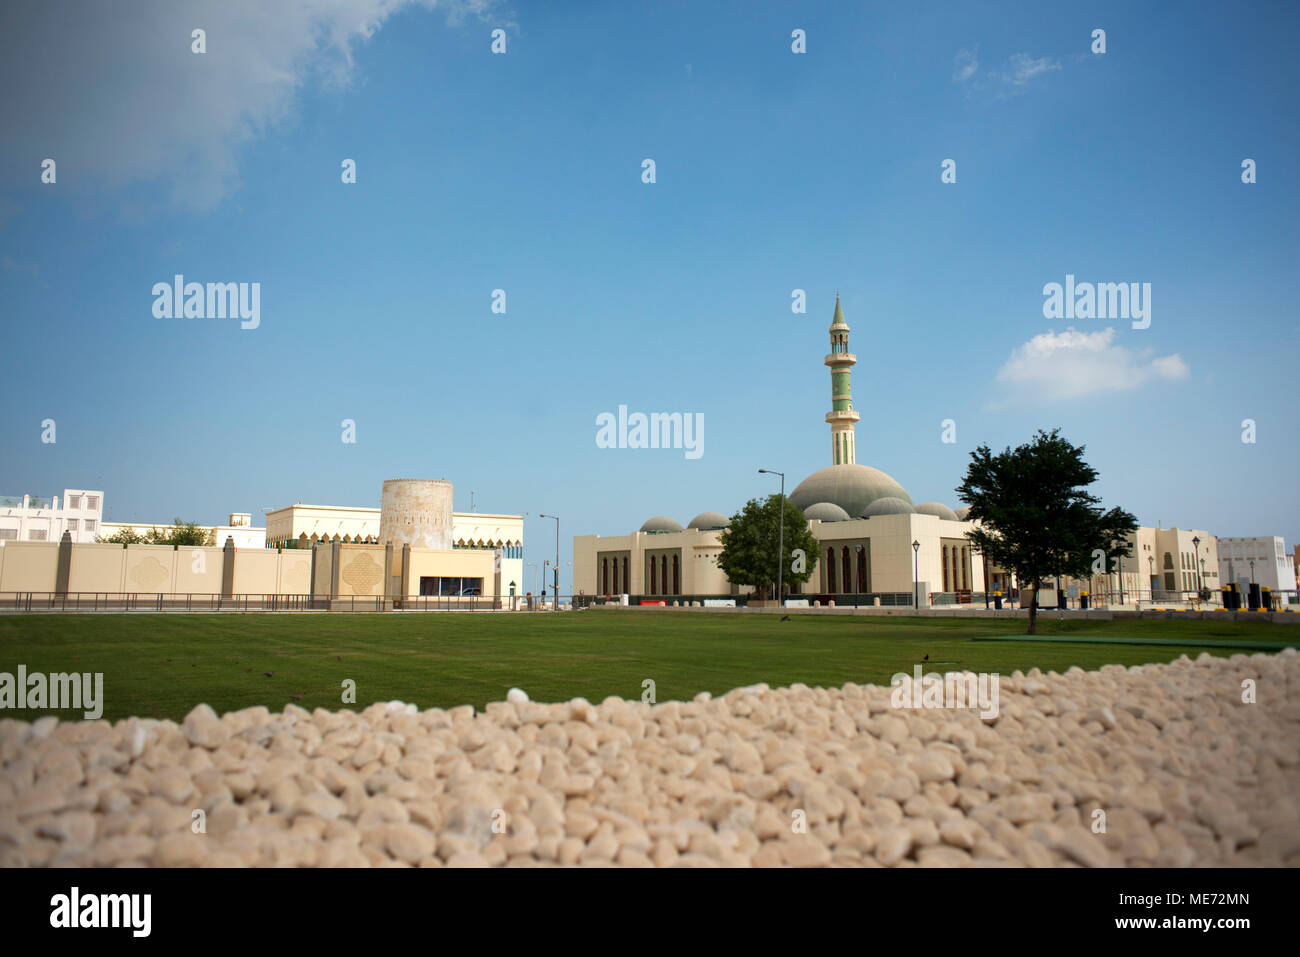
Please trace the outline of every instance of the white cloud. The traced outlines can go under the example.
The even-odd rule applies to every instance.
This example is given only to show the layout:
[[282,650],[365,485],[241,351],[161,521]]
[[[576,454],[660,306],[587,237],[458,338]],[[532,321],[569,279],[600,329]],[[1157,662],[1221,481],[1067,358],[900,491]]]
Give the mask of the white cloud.
[[1152,350],[1135,351],[1114,343],[1114,329],[1089,333],[1079,332],[1072,327],[1059,334],[1051,331],[1038,335],[1015,349],[995,377],[1008,393],[1002,406],[1025,400],[1067,400],[1100,393],[1128,391],[1158,381],[1176,381],[1188,378],[1189,368],[1178,353],[1152,358]]
[[[182,4],[169,0],[138,0],[128,3],[43,0],[39,3],[4,3],[0,8],[0,127],[4,132],[0,158],[8,174],[39,176],[39,162],[47,156],[57,160],[59,185],[115,189],[137,183],[160,187],[174,205],[199,210],[211,208],[238,187],[240,149],[292,115],[298,90],[313,77],[338,86],[351,82],[355,47],[375,34],[395,12],[410,6],[441,10],[453,24],[470,15],[485,16],[497,0],[199,0]],[[206,54],[191,53],[191,33],[196,27],[206,30]]]
[[1010,74],[1004,74],[1004,79],[1016,86],[1023,86],[1035,77],[1047,72],[1061,69],[1060,63],[1045,57],[1035,59],[1024,53],[1016,53],[1009,58]]
[[953,80],[962,84],[972,78],[978,70],[979,64],[975,52],[971,50],[961,49],[954,58],[954,71]]
[[1025,92],[1034,80],[1048,73],[1062,69],[1060,61],[1049,57],[1033,57],[1026,53],[1017,53],[1010,56],[1000,68],[992,68],[980,73],[976,49],[962,48],[954,58],[953,82],[963,87],[967,97],[986,96],[1001,99]]

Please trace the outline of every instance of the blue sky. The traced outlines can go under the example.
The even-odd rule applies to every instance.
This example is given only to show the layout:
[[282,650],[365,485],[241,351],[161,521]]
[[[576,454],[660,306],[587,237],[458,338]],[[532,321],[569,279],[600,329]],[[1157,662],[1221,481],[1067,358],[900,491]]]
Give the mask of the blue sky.
[[[915,499],[952,503],[972,447],[1015,445],[1058,425],[1101,473],[1098,494],[1150,523],[1300,540],[1295,403],[1298,130],[1295,5],[798,4],[471,4],[452,8],[391,0],[336,0],[316,5],[122,3],[109,12],[67,4],[9,4],[0,16],[1,150],[0,493],[58,493],[64,486],[102,488],[117,520],[223,522],[225,514],[301,502],[376,506],[385,477],[449,478],[460,510],[527,512],[527,558],[539,561],[553,551],[553,524],[531,516],[560,514],[563,536],[626,533],[650,516],[733,510],[777,486],[758,467],[785,470],[788,488],[829,462],[827,332],[837,288],[852,332],[858,461],[890,472]],[[235,320],[155,319],[151,288],[179,272],[192,282],[261,282],[261,326],[244,331]],[[1127,320],[1044,318],[1042,286],[1070,274],[1079,281],[1151,283],[1151,327],[1135,331]],[[597,448],[596,415],[628,409],[704,414],[704,452]],[[206,28],[207,53],[190,53],[191,28]],[[43,158],[57,159],[57,183],[40,183]],[[357,183],[340,183],[342,159],[357,161]],[[1242,159],[1256,160],[1258,183],[1241,183]],[[807,290],[808,313],[791,313],[794,288]],[[492,290],[506,290],[506,315],[491,313]],[[341,442],[342,419],[356,420],[356,444]],[[806,30],[807,53],[791,53],[793,29]],[[45,418],[57,421],[57,443],[40,442]],[[496,27],[506,29],[506,54],[489,50]],[[957,183],[939,181],[944,159],[956,161]],[[1094,28],[1106,30],[1106,53],[1090,52]],[[642,183],[642,159],[656,161],[656,183]],[[1241,442],[1243,419],[1256,421],[1256,442]],[[940,441],[947,418],[956,420],[956,443]]]

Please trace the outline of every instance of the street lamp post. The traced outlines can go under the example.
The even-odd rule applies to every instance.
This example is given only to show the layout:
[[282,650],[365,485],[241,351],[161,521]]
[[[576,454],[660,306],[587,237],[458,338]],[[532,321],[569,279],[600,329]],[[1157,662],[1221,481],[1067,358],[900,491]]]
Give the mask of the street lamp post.
[[785,474],[781,472],[760,468],[759,473],[777,474],[781,477],[778,517],[778,564],[777,595],[776,595],[778,607],[782,605],[783,566],[784,562],[783,553],[784,483]]
[[919,584],[918,573],[919,551],[920,545],[919,540],[914,540],[912,544],[914,551],[914,607],[919,611]]
[[[1193,537],[1194,551],[1194,570],[1199,570],[1198,566],[1200,561],[1199,556],[1199,536]],[[1198,583],[1197,593],[1198,600],[1203,584],[1198,573]]]
[[1154,556],[1148,555],[1149,569],[1149,590],[1151,601],[1154,602],[1154,583],[1155,579],[1153,566],[1154,560]]
[[554,594],[553,609],[558,611],[559,573],[560,568],[559,559],[560,523],[559,517],[552,515],[540,514],[541,518],[556,520],[556,554],[554,568]]
[[[542,586],[540,593],[540,609],[544,611],[545,605],[545,586]],[[542,581],[545,581],[546,577],[546,572],[549,568],[550,564],[550,560],[548,559],[543,561]]]

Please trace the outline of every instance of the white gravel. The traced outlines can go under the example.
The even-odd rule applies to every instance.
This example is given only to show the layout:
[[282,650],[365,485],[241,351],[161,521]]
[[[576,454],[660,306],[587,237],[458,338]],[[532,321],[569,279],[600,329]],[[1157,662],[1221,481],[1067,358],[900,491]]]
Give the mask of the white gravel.
[[[1278,655],[1205,656],[1163,665],[1003,677],[998,718],[983,721],[976,710],[894,710],[887,686],[739,688],[720,698],[647,705],[611,697],[595,707],[581,698],[564,704],[533,704],[519,688],[478,715],[471,706],[421,711],[400,702],[377,703],[362,712],[252,708],[219,716],[202,704],[178,724],[167,720],[0,722],[0,865],[445,866],[625,865],[630,866],[1089,866],[1300,865],[1300,656],[1290,650]],[[1253,679],[1259,703],[1242,703],[1245,679]]]

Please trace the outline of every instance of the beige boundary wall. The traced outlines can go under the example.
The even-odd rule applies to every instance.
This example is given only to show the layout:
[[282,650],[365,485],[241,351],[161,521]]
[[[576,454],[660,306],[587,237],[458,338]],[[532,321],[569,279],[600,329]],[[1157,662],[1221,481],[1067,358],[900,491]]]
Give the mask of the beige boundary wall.
[[[402,594],[403,548],[392,548],[391,582],[384,584],[385,546],[328,544],[312,550],[298,549],[230,548],[100,544],[72,544],[14,541],[0,547],[0,593],[235,595],[314,595],[318,597],[391,596]],[[409,548],[407,595],[418,595],[421,576],[482,578],[482,597],[502,595],[502,580],[493,551],[462,549],[441,550]],[[66,585],[59,581],[59,549],[68,548],[70,556]],[[337,587],[332,573],[335,548],[338,553]]]

